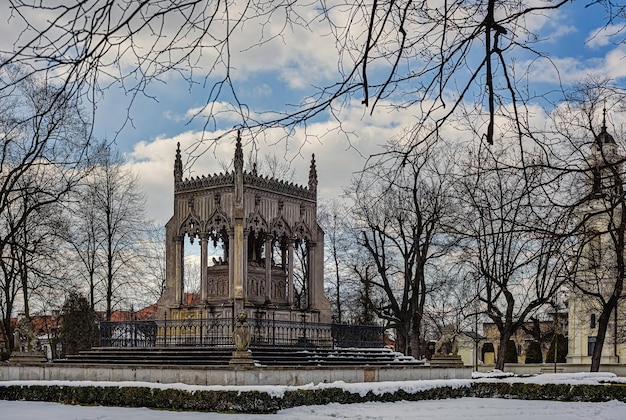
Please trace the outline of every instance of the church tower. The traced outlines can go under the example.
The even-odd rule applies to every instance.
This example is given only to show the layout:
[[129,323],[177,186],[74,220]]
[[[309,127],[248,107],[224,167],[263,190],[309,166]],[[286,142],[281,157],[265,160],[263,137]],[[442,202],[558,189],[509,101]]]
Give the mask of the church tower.
[[[568,363],[577,363],[590,364],[595,346],[601,308],[600,301],[609,299],[614,287],[617,270],[614,234],[621,217],[620,209],[623,192],[622,179],[623,159],[613,136],[608,133],[606,125],[606,111],[604,111],[602,127],[591,146],[588,162],[589,174],[585,191],[586,197],[580,211],[580,218],[583,228],[583,232],[580,238],[581,250],[578,260],[575,280],[579,287],[573,287],[570,291],[568,307]],[[618,363],[620,354],[623,350],[615,338],[620,334],[616,324],[623,324],[623,316],[616,317],[613,312],[607,331],[603,347],[601,363]]]

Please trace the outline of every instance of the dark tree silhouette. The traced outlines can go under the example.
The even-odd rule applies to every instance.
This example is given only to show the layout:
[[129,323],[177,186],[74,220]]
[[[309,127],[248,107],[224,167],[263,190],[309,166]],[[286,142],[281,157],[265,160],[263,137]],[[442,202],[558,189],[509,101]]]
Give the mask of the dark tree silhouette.
[[77,354],[82,350],[87,350],[96,345],[98,341],[98,335],[97,316],[95,312],[91,307],[87,299],[79,293],[71,292],[67,298],[62,309],[62,323],[59,342],[61,342],[63,355]]

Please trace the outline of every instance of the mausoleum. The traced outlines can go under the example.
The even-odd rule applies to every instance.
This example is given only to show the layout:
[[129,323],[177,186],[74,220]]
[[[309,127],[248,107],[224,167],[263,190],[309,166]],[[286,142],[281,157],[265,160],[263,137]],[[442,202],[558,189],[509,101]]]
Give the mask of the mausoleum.
[[[232,172],[184,179],[180,143],[177,148],[174,164],[174,213],[166,225],[166,286],[158,305],[158,318],[172,320],[201,319],[232,319],[243,310],[250,319],[323,323],[330,322],[330,304],[324,294],[323,260],[324,234],[317,221],[317,189],[318,181],[315,157],[311,160],[307,187],[257,174],[256,165],[245,171],[241,138],[238,134],[235,147]],[[200,251],[199,290],[189,291],[185,282],[185,248],[197,241]]]

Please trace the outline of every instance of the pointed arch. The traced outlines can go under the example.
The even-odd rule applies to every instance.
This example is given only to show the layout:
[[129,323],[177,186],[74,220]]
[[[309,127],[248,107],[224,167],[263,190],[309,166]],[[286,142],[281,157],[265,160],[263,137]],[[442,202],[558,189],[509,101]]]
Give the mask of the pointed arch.
[[204,226],[204,231],[209,232],[215,231],[219,232],[223,230],[229,231],[230,227],[230,221],[227,215],[218,207],[207,220]]
[[305,240],[309,241],[312,240],[312,234],[310,229],[306,223],[302,220],[298,222],[297,222],[293,230],[294,234],[297,239]]
[[267,222],[261,213],[257,209],[252,213],[251,213],[246,222],[246,227],[251,231],[249,232],[254,232],[257,237],[261,233],[269,233],[270,230]]
[[189,235],[191,243],[193,243],[196,236],[200,237],[199,236],[202,231],[202,223],[192,210],[190,210],[186,217],[180,225],[177,233],[181,236]]
[[292,231],[290,225],[282,215],[272,220],[270,228],[270,232],[278,237],[285,237],[292,238]]
[[228,237],[228,233],[231,225],[230,220],[226,214],[222,212],[221,208],[218,207],[207,220],[204,226],[204,232],[206,232],[213,242],[215,247],[217,243],[220,240],[224,241],[225,249],[227,248]]

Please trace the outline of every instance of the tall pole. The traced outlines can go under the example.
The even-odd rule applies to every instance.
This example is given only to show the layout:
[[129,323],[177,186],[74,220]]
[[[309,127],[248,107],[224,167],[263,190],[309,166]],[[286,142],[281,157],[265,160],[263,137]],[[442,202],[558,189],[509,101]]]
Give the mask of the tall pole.
[[235,317],[244,307],[244,251],[244,225],[243,180],[243,156],[240,133],[238,133],[234,161],[235,182],[234,217],[234,253],[235,261],[233,261],[234,305]]
[[554,373],[557,373],[557,366],[558,344],[557,334],[558,320],[558,295],[555,300],[554,309],[555,307],[554,328],[554,332],[553,336],[554,342]]

